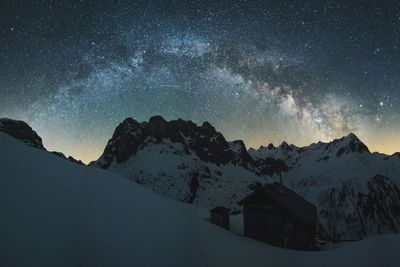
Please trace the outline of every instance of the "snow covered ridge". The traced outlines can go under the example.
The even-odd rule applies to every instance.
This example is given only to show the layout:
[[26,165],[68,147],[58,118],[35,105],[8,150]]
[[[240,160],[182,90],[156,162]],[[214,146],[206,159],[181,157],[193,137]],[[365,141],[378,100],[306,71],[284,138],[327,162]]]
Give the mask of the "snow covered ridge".
[[160,115],[149,118],[149,122],[144,122],[140,123],[131,118],[125,119],[116,129],[112,137],[109,141],[100,159],[91,164],[106,169],[111,165],[123,163],[150,144],[162,144],[169,143],[182,145],[182,153],[186,155],[193,154],[201,161],[218,165],[235,164],[258,173],[271,175],[284,169],[284,164],[279,160],[274,160],[270,161],[271,169],[259,168],[258,162],[253,159],[248,153],[242,140],[238,140],[231,142],[227,142],[221,133],[216,131],[214,127],[205,121],[201,126],[198,126],[191,121],[185,121],[180,119],[167,122]]
[[[361,241],[328,246],[325,251],[300,252],[271,246],[216,227],[199,215],[200,210],[194,206],[167,200],[140,186],[112,173],[103,170],[70,163],[45,151],[30,147],[0,131],[0,208],[2,215],[0,222],[0,266],[249,266],[266,266],[266,262],[276,266],[353,266],[376,267],[381,266],[396,267],[400,261],[398,250],[400,243],[400,235],[392,235],[378,236]],[[233,220],[242,216],[231,216]]]
[[[3,132],[33,147],[43,150],[47,151],[45,147],[43,146],[42,139],[26,122],[22,121],[14,120],[6,118],[0,118],[0,132]],[[71,156],[67,158],[63,153],[54,151],[53,154],[62,158],[67,159],[72,162],[80,164],[83,164],[83,162],[75,159]]]
[[237,202],[251,191],[248,187],[255,182],[270,182],[271,178],[269,176],[288,169],[282,160],[269,159],[267,164],[261,164],[249,155],[244,144],[241,140],[227,142],[221,133],[217,132],[213,126],[206,122],[199,126],[190,121],[185,121],[180,119],[168,122],[159,116],[154,116],[147,122],[140,123],[131,118],[127,118],[116,128],[115,132],[105,148],[104,152],[98,160],[91,163],[90,165],[113,171],[150,188],[154,191],[166,197],[207,207],[222,205],[230,206],[234,209],[239,209]]
[[377,153],[371,153],[365,144],[356,135],[352,134],[328,143],[319,142],[306,147],[298,147],[284,143],[278,147],[271,146],[261,147],[257,150],[250,148],[249,153],[256,159],[261,160],[266,157],[280,159],[289,167],[289,171],[283,174],[284,183],[292,189],[313,203],[318,207],[319,223],[319,233],[327,239],[359,239],[371,235],[387,233],[398,233],[400,229],[400,158],[397,152],[391,156]]
[[272,143],[267,146],[262,146],[258,149],[250,148],[249,153],[252,157],[258,160],[267,158],[269,157],[282,159],[287,165],[292,166],[304,155],[315,154],[320,156],[319,160],[327,160],[331,157],[339,157],[344,154],[355,153],[370,153],[368,147],[353,133],[352,133],[339,139],[336,139],[327,143],[322,142],[314,143],[305,147],[298,147],[292,144],[288,144],[284,141],[280,146],[274,147]]

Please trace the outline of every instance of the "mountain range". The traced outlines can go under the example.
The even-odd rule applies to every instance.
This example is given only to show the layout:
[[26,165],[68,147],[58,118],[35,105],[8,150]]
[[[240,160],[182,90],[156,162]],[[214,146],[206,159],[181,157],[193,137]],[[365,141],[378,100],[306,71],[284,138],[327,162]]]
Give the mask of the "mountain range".
[[[0,208],[2,216],[0,222],[0,266],[246,266],[250,261],[252,266],[266,266],[266,259],[278,266],[372,266],[398,266],[400,259],[398,249],[400,242],[400,235],[391,234],[372,237],[358,242],[328,243],[322,247],[322,251],[298,251],[281,248],[244,237],[243,232],[242,214],[230,215],[231,230],[227,231],[209,222],[209,214],[207,209],[165,198],[140,185],[104,169],[77,164],[32,145],[32,140],[27,139],[28,135],[23,139],[16,139],[0,130]],[[12,133],[17,134],[10,127],[10,122],[7,127]]]
[[[190,121],[179,120],[167,121],[157,115],[146,122],[138,122],[131,118],[125,119],[115,130],[113,135],[106,145],[103,154],[95,161],[91,162],[89,166],[105,169],[138,183],[167,198],[189,203],[205,208],[223,206],[231,208],[233,213],[241,212],[237,202],[250,193],[258,183],[281,182],[317,206],[318,212],[318,233],[321,238],[330,240],[351,239],[361,239],[367,236],[388,233],[397,233],[400,229],[400,152],[390,155],[371,153],[366,145],[353,133],[326,143],[320,142],[304,147],[299,147],[283,142],[278,148],[272,145],[262,146],[258,149],[247,149],[241,140],[229,142],[208,121],[199,126]],[[0,130],[38,149],[45,150],[39,136],[24,122],[0,118]],[[57,155],[66,158],[62,153],[52,152]],[[69,161],[80,162],[70,157]]]

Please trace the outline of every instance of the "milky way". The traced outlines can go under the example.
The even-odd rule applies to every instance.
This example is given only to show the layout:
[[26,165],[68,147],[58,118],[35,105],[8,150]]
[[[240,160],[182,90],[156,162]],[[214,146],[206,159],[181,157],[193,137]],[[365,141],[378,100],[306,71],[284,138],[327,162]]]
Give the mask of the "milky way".
[[326,3],[292,1],[286,4],[281,1],[163,1],[21,1],[1,2],[0,87],[0,116],[25,120],[43,137],[45,145],[50,149],[62,151],[88,162],[99,155],[117,124],[128,116],[143,122],[157,113],[168,119],[181,118],[198,122],[209,121],[230,140],[243,139],[247,145],[255,147],[272,142],[276,145],[285,140],[296,145],[306,145],[320,140],[325,141],[354,132],[373,150],[389,153],[400,150],[400,5],[396,1],[380,3],[366,1],[361,5],[331,1]]

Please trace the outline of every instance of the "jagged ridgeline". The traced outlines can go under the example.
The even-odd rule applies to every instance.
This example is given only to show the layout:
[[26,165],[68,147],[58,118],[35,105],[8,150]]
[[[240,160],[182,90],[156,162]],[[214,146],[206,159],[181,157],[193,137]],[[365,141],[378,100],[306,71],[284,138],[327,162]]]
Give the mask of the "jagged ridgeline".
[[[229,142],[213,126],[206,122],[199,126],[190,121],[179,120],[167,121],[158,115],[145,122],[138,122],[131,118],[124,120],[116,129],[99,159],[90,164],[119,174],[144,186],[165,197],[194,204],[206,208],[224,206],[240,212],[238,201],[251,192],[254,184],[282,180],[284,184],[318,207],[319,234],[326,239],[357,239],[372,235],[400,231],[400,153],[389,155],[371,153],[366,145],[354,134],[325,143],[319,142],[306,147],[298,147],[283,142],[278,148],[272,145],[262,146],[258,149],[247,149],[241,140]],[[36,148],[45,150],[40,137],[24,122],[0,118],[0,130]],[[61,153],[52,152],[58,156],[64,157]]]
[[247,150],[242,141],[229,142],[207,122],[199,126],[190,121],[178,120],[167,122],[162,117],[156,116],[145,122],[140,123],[130,118],[121,123],[108,143],[102,156],[91,165],[111,170],[148,187],[154,191],[169,198],[195,203],[200,206],[209,207],[220,205],[238,210],[237,201],[249,193],[254,183],[259,182],[264,183],[282,178],[284,183],[317,206],[319,215],[319,232],[325,239],[357,239],[373,234],[400,231],[400,196],[398,188],[400,173],[400,158],[395,154],[391,156],[370,152],[367,146],[353,133],[328,143],[319,142],[306,147],[297,147],[283,142],[279,147],[270,146]]
[[268,164],[262,164],[250,156],[242,140],[227,142],[222,134],[217,131],[213,126],[206,122],[199,126],[190,121],[176,120],[168,122],[159,116],[154,116],[147,122],[140,123],[131,118],[126,119],[117,127],[113,136],[108,142],[103,154],[98,160],[89,164],[119,173],[139,183],[146,185],[156,192],[167,197],[187,202],[195,202],[200,205],[207,207],[219,205],[226,205],[238,208],[237,201],[249,192],[249,184],[256,182],[271,182],[270,176],[288,169],[282,160],[269,159]]

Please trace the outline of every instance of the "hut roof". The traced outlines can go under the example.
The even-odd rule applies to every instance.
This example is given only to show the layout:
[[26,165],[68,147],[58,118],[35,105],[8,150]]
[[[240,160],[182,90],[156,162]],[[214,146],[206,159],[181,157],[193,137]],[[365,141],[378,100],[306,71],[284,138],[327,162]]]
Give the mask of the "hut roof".
[[224,215],[229,214],[230,210],[230,209],[223,207],[220,206],[216,207],[210,210],[211,213],[214,213]]
[[243,199],[239,203],[240,205],[244,205],[251,202],[254,198],[261,195],[272,202],[279,209],[283,210],[287,213],[292,217],[300,221],[311,228],[315,228],[317,216],[317,209],[314,205],[280,183],[275,182],[273,183],[264,185],[259,187],[252,193]]

